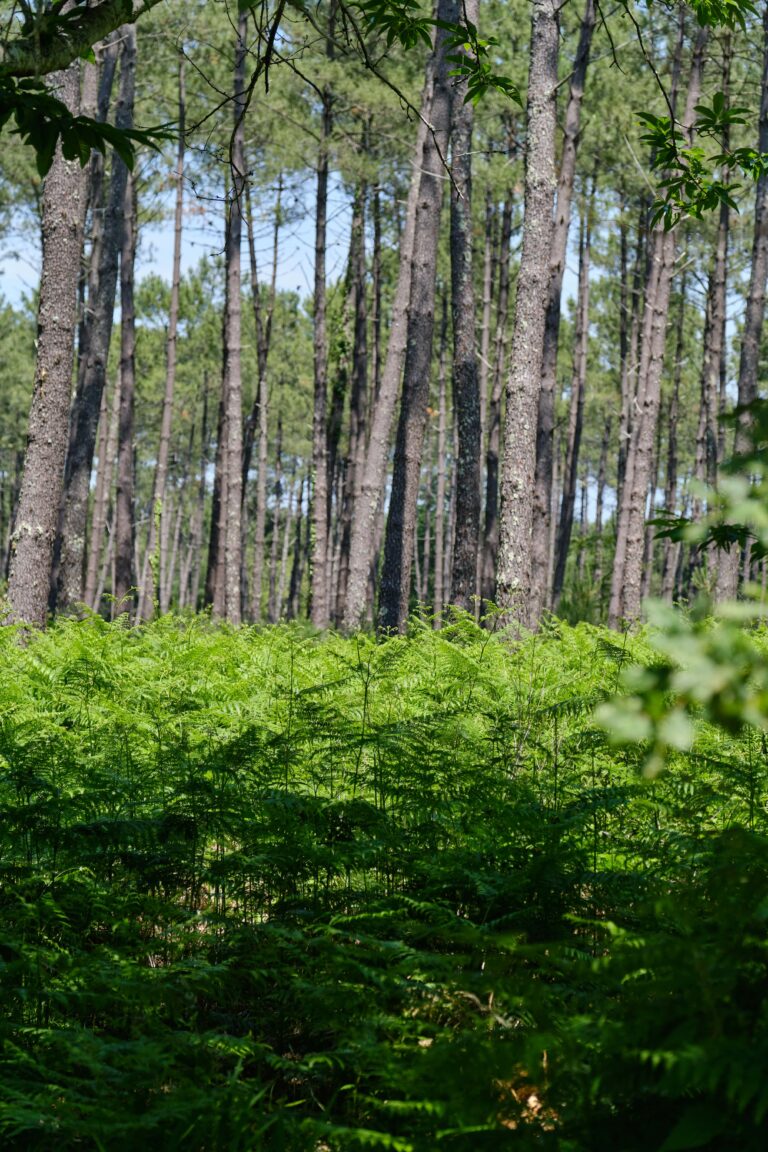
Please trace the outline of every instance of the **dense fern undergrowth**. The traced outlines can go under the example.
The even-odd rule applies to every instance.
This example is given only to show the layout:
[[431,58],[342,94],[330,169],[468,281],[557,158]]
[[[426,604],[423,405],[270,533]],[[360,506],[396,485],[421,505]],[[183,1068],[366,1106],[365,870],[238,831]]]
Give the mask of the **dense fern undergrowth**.
[[674,753],[658,780],[643,779],[643,746],[616,748],[593,718],[599,703],[617,692],[623,665],[660,659],[644,637],[626,638],[587,626],[552,625],[544,635],[513,643],[460,619],[439,633],[415,621],[408,639],[321,638],[290,628],[230,631],[201,620],[164,619],[138,630],[94,619],[61,623],[22,648],[9,629],[0,630],[4,674],[0,688],[0,1144],[31,1149],[396,1150],[556,1149],[566,1152],[702,1149],[743,1152],[765,1148],[768,1107],[766,748],[755,730],[732,736],[700,719],[691,751]]

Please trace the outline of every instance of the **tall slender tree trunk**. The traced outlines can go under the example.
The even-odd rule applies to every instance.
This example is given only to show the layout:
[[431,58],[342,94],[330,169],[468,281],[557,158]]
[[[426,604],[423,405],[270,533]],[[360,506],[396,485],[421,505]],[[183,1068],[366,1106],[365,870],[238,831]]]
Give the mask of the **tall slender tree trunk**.
[[[391,495],[386,531],[379,611],[380,626],[385,632],[404,631],[408,615],[418,490],[431,372],[438,245],[443,188],[443,170],[450,126],[450,93],[444,31],[438,27],[435,48],[435,82],[431,113],[432,132],[426,138],[421,159],[421,178],[416,212],[407,341],[400,412],[396,440]],[[451,20],[454,13],[454,0],[438,0],[438,20]]]
[[342,622],[348,580],[353,513],[360,487],[365,458],[368,403],[368,360],[365,228],[366,185],[361,181],[356,190],[353,206],[352,232],[348,278],[348,310],[352,318],[353,334],[348,433],[348,446],[343,475],[338,572],[335,590],[335,620]]
[[[617,526],[617,537],[609,612],[609,624],[617,628],[622,621],[633,622],[640,618],[641,608],[643,558],[645,545],[645,510],[651,476],[666,340],[666,329],[675,259],[675,231],[665,231],[659,223],[650,236],[649,269],[646,288],[635,419],[632,426]],[[704,52],[707,40],[707,29],[700,29],[694,45],[686,105],[683,123],[686,136],[690,142],[696,105],[699,99]]]
[[243,471],[242,532],[244,549],[246,535],[248,502],[245,496],[255,438],[258,446],[258,461],[254,542],[250,608],[250,618],[255,621],[260,620],[266,517],[269,419],[269,392],[267,372],[275,302],[282,206],[283,179],[280,173],[278,178],[273,231],[272,271],[265,314],[261,304],[250,192],[250,182],[246,182],[247,231],[249,254],[251,291],[257,346],[257,360],[258,376],[253,405],[245,426],[243,457]]
[[[683,366],[686,299],[686,273],[683,272],[680,288],[680,304],[677,323],[675,360],[672,391],[669,401],[667,420],[667,453],[664,506],[667,512],[671,513],[675,510],[677,498],[678,464],[678,425],[680,392]],[[668,537],[664,542],[662,557],[662,571],[661,594],[662,598],[672,600],[678,548]]]
[[[314,297],[314,393],[312,439],[313,492],[312,513],[311,582],[311,620],[316,628],[326,628],[330,620],[330,553],[329,544],[331,493],[334,476],[329,472],[327,421],[327,371],[328,349],[326,325],[326,262],[329,156],[329,149],[333,118],[333,99],[330,85],[326,84],[322,96],[322,126],[317,168],[315,234]],[[333,58],[332,40],[335,20],[335,6],[332,1],[329,13],[329,30],[326,49],[329,59]]]
[[582,432],[588,357],[589,335],[590,214],[591,198],[590,203],[583,205],[579,249],[578,309],[565,466],[559,526],[557,536],[553,586],[553,607],[557,609],[563,587],[568,553],[570,546],[575,506],[577,479]]
[[[768,276],[768,174],[764,173],[758,180],[756,190],[750,276],[740,350],[738,380],[738,405],[745,406],[750,404],[757,398],[759,357],[764,323],[766,283]],[[717,596],[719,600],[735,597],[739,584],[739,549],[734,547],[719,560]],[[758,150],[762,153],[768,152],[768,5],[763,14],[764,46],[758,144]],[[744,412],[739,418],[735,441],[736,453],[746,451],[750,442],[750,413]]]
[[148,586],[150,573],[146,563],[142,575],[137,613],[138,620],[148,619],[151,614],[155,593],[165,586],[167,579],[169,516],[166,512],[165,503],[173,414],[177,356],[177,341],[181,272],[184,188],[186,92],[185,86],[184,55],[180,50],[178,65],[178,136],[176,170],[176,186],[171,291],[166,348],[166,377],[162,411],[160,437],[153,490],[147,549],[149,556],[155,551],[155,509],[160,508],[160,529],[161,533],[157,591]]
[[100,435],[97,481],[94,501],[85,590],[84,594],[85,602],[93,611],[98,611],[100,599],[95,598],[98,580],[116,457],[120,404],[120,382],[118,373],[114,382],[110,411],[105,401],[102,406],[104,425]]
[[134,583],[134,417],[135,393],[135,338],[134,271],[136,244],[136,216],[135,183],[130,173],[126,182],[123,215],[123,232],[120,267],[120,301],[121,307],[120,330],[120,403],[118,433],[117,479],[115,514],[115,580],[113,590],[116,612],[129,611]]
[[500,261],[493,371],[487,425],[485,513],[481,563],[480,586],[482,601],[488,606],[495,598],[495,574],[499,535],[498,509],[499,503],[498,487],[501,432],[501,414],[506,353],[508,308],[510,280],[510,247],[513,207],[511,190],[505,200],[502,212],[500,251]]
[[[74,161],[65,161],[58,145],[44,186],[42,204],[42,271],[38,305],[37,354],[24,469],[15,525],[12,533],[8,593],[13,618],[44,628],[48,606],[52,561],[62,493],[67,441],[67,427],[72,385],[78,285],[83,244],[87,173]],[[49,88],[74,115],[80,111],[80,64],[78,60],[65,71],[51,75]]]
[[247,23],[247,12],[241,12],[238,22],[233,93],[234,127],[230,148],[232,190],[225,241],[226,305],[224,328],[224,356],[222,390],[224,414],[224,464],[226,479],[226,500],[222,502],[219,546],[223,545],[223,615],[230,624],[237,626],[241,621],[241,526],[243,438],[241,353],[241,246],[245,180],[245,75]]
[[548,562],[553,479],[553,437],[555,422],[556,385],[561,303],[580,129],[581,111],[592,39],[596,21],[595,0],[586,0],[565,114],[563,150],[558,182],[549,289],[544,335],[542,374],[539,400],[533,522],[531,550],[531,590],[528,615],[530,624],[537,623],[542,611],[548,604],[552,572]]
[[421,102],[421,118],[418,125],[413,167],[405,213],[405,222],[400,244],[398,279],[393,302],[386,356],[378,389],[374,373],[374,400],[366,458],[352,520],[346,598],[342,626],[350,632],[364,622],[368,600],[370,573],[376,550],[386,482],[390,437],[406,352],[417,204],[421,182],[421,162],[427,134],[426,124],[431,120],[434,83],[434,53],[427,66],[427,75]]
[[[453,605],[466,611],[473,610],[476,587],[481,505],[480,455],[481,451],[481,423],[478,367],[475,343],[475,299],[473,273],[471,170],[473,107],[471,100],[466,100],[466,82],[462,81],[453,89],[451,113],[451,172],[452,176],[450,228],[453,338],[453,394],[458,432],[456,532],[452,564],[450,598]],[[464,0],[463,18],[476,26],[478,21],[479,0]]]
[[[94,297],[89,299],[89,319],[85,327],[84,354],[78,389],[69,422],[69,438],[60,533],[61,547],[57,584],[57,603],[60,609],[69,609],[83,599],[85,547],[90,482],[102,395],[106,377],[118,275],[118,265],[122,234],[127,169],[121,158],[113,152],[109,192],[101,239]],[[126,25],[120,31],[121,44],[120,75],[115,122],[117,128],[126,129],[133,125],[136,63],[136,33],[134,25]]]
[[444,576],[445,528],[447,404],[446,399],[448,342],[448,322],[447,297],[444,292],[442,305],[438,366],[438,422],[437,445],[437,472],[435,518],[435,544],[433,609],[436,628],[440,628],[445,600]]
[[501,479],[500,537],[497,564],[497,598],[507,618],[523,624],[536,624],[535,605],[531,600],[533,501],[539,398],[543,364],[544,333],[549,297],[554,226],[556,95],[558,81],[559,7],[557,0],[533,0],[533,8],[527,110],[527,131],[525,177],[525,210],[520,268],[518,276],[510,374],[507,381],[503,461]]

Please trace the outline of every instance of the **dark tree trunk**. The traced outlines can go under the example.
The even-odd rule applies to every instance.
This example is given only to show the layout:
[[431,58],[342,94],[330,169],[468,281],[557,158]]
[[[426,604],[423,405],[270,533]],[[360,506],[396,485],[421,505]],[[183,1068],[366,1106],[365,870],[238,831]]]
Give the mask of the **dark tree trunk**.
[[134,440],[135,362],[134,268],[136,245],[136,218],[135,185],[130,173],[126,182],[123,216],[123,232],[120,267],[120,302],[121,308],[120,331],[120,403],[118,433],[116,502],[115,507],[115,580],[113,590],[116,613],[131,612],[134,586]]
[[[110,185],[100,244],[93,299],[89,298],[89,319],[84,332],[84,352],[78,388],[69,423],[69,440],[61,521],[61,548],[57,584],[57,604],[60,609],[68,610],[83,599],[85,549],[90,481],[102,395],[106,377],[118,275],[118,264],[122,235],[127,168],[117,154],[113,152]],[[134,25],[120,29],[121,52],[120,75],[115,123],[118,128],[130,128],[133,123],[136,59],[136,35]],[[102,92],[105,101],[109,98]]]
[[[53,556],[62,493],[73,370],[78,288],[83,242],[86,189],[86,173],[77,162],[65,161],[58,146],[44,186],[42,205],[42,270],[38,308],[36,368],[24,469],[15,525],[11,537],[8,597],[13,618],[44,628],[46,620]],[[75,115],[80,109],[80,61],[49,78],[49,87]]]
[[554,234],[553,200],[555,183],[556,94],[558,81],[559,5],[556,0],[533,0],[533,10],[527,112],[527,132],[525,178],[525,211],[520,268],[518,276],[511,366],[507,383],[503,465],[501,479],[500,537],[497,564],[497,598],[507,618],[525,624],[536,624],[535,605],[531,600],[533,500],[539,397],[543,366],[544,334],[548,304]]
[[487,424],[488,428],[486,455],[486,488],[480,588],[483,602],[488,605],[495,600],[495,574],[499,535],[498,512],[498,486],[501,430],[501,411],[506,352],[507,319],[510,281],[510,247],[513,207],[511,191],[504,202],[501,227],[499,282],[492,382]]
[[[451,117],[451,172],[454,185],[451,190],[451,263],[453,350],[453,399],[456,415],[458,442],[456,493],[456,526],[451,577],[450,602],[465,611],[473,611],[477,572],[481,505],[480,470],[481,435],[478,368],[475,344],[475,296],[474,292],[471,199],[471,154],[473,119],[473,104],[466,97],[466,82],[461,82],[453,91]],[[464,0],[463,18],[477,26],[479,0]]]
[[438,423],[437,446],[437,473],[435,519],[435,563],[433,608],[436,627],[440,627],[445,600],[444,576],[445,528],[447,408],[446,398],[448,341],[448,322],[447,297],[443,293],[440,335],[438,370]]
[[[407,344],[400,411],[396,441],[390,505],[387,519],[379,611],[380,626],[384,632],[404,631],[408,616],[419,479],[427,412],[432,355],[436,277],[444,166],[450,124],[450,93],[445,35],[439,27],[436,38],[435,86],[431,112],[432,131],[426,138],[421,158],[421,178],[416,211]],[[438,19],[451,20],[454,13],[454,0],[439,0]]]

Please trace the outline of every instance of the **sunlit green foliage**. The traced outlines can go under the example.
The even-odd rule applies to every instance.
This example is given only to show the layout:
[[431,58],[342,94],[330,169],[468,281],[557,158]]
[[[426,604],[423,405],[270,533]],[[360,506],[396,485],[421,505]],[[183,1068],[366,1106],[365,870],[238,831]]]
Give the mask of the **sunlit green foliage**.
[[768,888],[764,752],[759,739],[699,725],[691,751],[674,753],[668,772],[652,785],[642,781],[643,746],[616,750],[591,719],[596,706],[615,692],[627,664],[663,664],[647,640],[554,624],[544,635],[515,643],[459,620],[439,634],[415,621],[409,638],[317,638],[297,628],[228,631],[201,620],[163,619],[140,631],[91,619],[60,624],[22,649],[8,628],[0,634],[5,673],[0,690],[0,1084],[0,1130],[4,1147],[122,1149],[414,1149],[550,1148],[578,1152],[697,1147],[738,1152],[762,1147],[768,1099],[764,919]]

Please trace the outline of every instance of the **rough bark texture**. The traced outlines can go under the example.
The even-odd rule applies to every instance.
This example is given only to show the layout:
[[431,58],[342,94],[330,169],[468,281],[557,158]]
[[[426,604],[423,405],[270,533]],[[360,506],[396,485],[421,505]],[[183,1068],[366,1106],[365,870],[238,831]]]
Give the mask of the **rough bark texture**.
[[434,57],[430,57],[421,104],[421,118],[418,127],[413,169],[405,212],[405,224],[401,238],[398,277],[392,308],[387,350],[379,388],[375,394],[367,452],[352,521],[347,591],[342,623],[345,630],[353,630],[363,623],[366,615],[371,567],[375,552],[385,487],[391,430],[406,352],[417,200],[421,181],[421,160],[427,133],[425,122],[431,118],[434,77]]
[[[473,119],[473,103],[465,100],[466,82],[461,82],[453,90],[451,118],[451,226],[450,234],[453,334],[453,393],[458,436],[456,530],[453,555],[450,598],[451,604],[467,611],[473,610],[476,587],[481,505],[481,478],[480,473],[481,429],[478,367],[475,344],[475,295],[474,291],[471,198],[471,150]],[[463,11],[464,18],[477,26],[479,0],[466,0]]]
[[315,236],[314,297],[314,389],[312,447],[313,486],[311,575],[311,621],[317,628],[325,628],[329,625],[330,593],[329,568],[329,525],[332,476],[329,472],[327,431],[327,345],[326,318],[326,241],[329,158],[328,152],[332,123],[332,94],[328,85],[323,90],[322,131],[317,168]]
[[[160,561],[157,576],[160,588],[167,584],[169,515],[165,505],[172,428],[177,356],[177,340],[181,271],[181,254],[183,222],[186,96],[185,87],[184,56],[180,52],[178,68],[178,137],[176,171],[176,185],[171,290],[166,351],[166,377],[161,420],[160,436],[153,491],[147,550],[151,555],[155,547],[155,509],[159,507],[161,520]],[[151,613],[155,593],[148,579],[150,573],[146,565],[142,577],[137,614],[139,620],[147,619]]]
[[532,543],[531,593],[529,603],[529,622],[535,624],[548,603],[551,571],[548,561],[553,480],[553,437],[555,422],[556,381],[562,292],[580,131],[581,110],[592,39],[596,21],[595,0],[586,0],[565,114],[563,147],[558,184],[551,262],[551,275],[545,325],[541,383],[539,401]]
[[[118,276],[118,266],[122,235],[127,168],[117,154],[113,153],[109,191],[100,242],[94,255],[98,258],[93,296],[89,295],[89,313],[85,326],[84,353],[77,393],[70,418],[69,439],[61,520],[61,547],[57,585],[57,607],[67,610],[83,599],[85,550],[90,480],[94,456],[101,401],[106,379]],[[121,65],[115,123],[118,128],[132,127],[135,91],[136,51],[135,26],[129,25],[121,30]]]
[[[556,610],[562,592],[574,518],[578,466],[582,432],[587,370],[589,335],[589,302],[590,234],[588,219],[582,221],[579,249],[578,309],[571,392],[565,466],[559,526],[557,534],[553,586],[553,605]],[[587,206],[585,216],[591,210]]]
[[446,437],[447,423],[446,400],[448,323],[447,298],[443,295],[438,368],[438,421],[437,444],[437,474],[435,520],[435,567],[433,608],[436,627],[440,627],[445,598],[444,579],[444,564],[445,542],[444,538],[446,487]]
[[[15,525],[11,537],[8,597],[13,618],[43,627],[46,621],[54,545],[57,531],[68,437],[68,418],[72,384],[78,284],[82,254],[87,173],[75,162],[65,161],[58,147],[42,193],[42,270],[38,310],[37,355],[24,470]],[[61,74],[50,77],[50,87],[75,115],[79,110],[80,66],[78,61]]]
[[[419,479],[427,412],[432,355],[437,261],[444,169],[450,122],[450,95],[444,33],[438,28],[435,50],[436,59],[434,92],[431,114],[432,129],[425,141],[421,159],[421,174],[416,211],[407,343],[389,511],[387,520],[379,612],[380,627],[385,631],[404,631],[408,616]],[[437,19],[450,20],[454,11],[453,0],[440,0]]]
[[[661,379],[665,353],[667,320],[675,259],[675,232],[658,225],[652,231],[649,242],[649,268],[646,289],[635,413],[630,436],[622,494],[618,517],[616,549],[609,610],[609,622],[612,627],[639,619],[641,610],[646,501],[652,474],[656,428],[659,412]],[[707,29],[700,29],[694,46],[683,125],[689,141],[699,95]]]
[[233,92],[233,102],[235,123],[230,148],[232,191],[225,245],[225,261],[227,288],[227,301],[224,329],[224,359],[222,389],[224,401],[226,492],[226,501],[223,505],[224,585],[224,617],[233,626],[241,623],[241,524],[243,440],[241,355],[241,246],[246,166],[244,152],[245,126],[245,81],[247,13],[241,12],[238,23]]
[[502,211],[499,282],[492,382],[487,421],[488,428],[486,454],[486,486],[483,540],[480,567],[480,590],[483,602],[487,605],[495,600],[495,574],[499,535],[498,511],[499,497],[498,488],[501,430],[501,414],[507,338],[507,318],[510,282],[510,247],[513,205],[511,191],[506,197]]
[[523,624],[532,622],[530,592],[531,584],[533,499],[539,395],[542,374],[544,333],[548,303],[554,222],[556,100],[559,38],[559,7],[554,0],[533,0],[528,98],[525,179],[525,210],[520,268],[518,278],[510,373],[507,379],[503,461],[501,479],[500,537],[497,564],[497,599],[507,618]]
[[120,332],[120,402],[118,432],[117,477],[114,538],[115,542],[115,573],[113,590],[116,613],[130,611],[134,577],[134,430],[135,380],[135,341],[134,270],[136,243],[136,215],[133,177],[129,176],[126,183],[123,216],[123,233],[120,270],[120,299],[121,309]]

